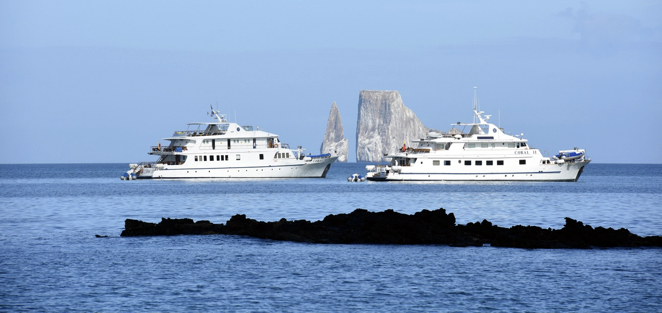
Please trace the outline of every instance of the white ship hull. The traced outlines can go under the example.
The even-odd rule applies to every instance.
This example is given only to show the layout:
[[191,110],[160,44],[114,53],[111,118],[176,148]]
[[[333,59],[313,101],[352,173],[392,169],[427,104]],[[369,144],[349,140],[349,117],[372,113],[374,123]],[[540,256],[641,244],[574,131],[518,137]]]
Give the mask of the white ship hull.
[[541,165],[523,167],[515,166],[505,167],[501,166],[498,170],[484,166],[480,168],[475,167],[470,169],[463,168],[451,169],[437,168],[416,166],[412,167],[400,167],[397,171],[389,167],[384,167],[382,171],[368,172],[367,179],[373,181],[560,181],[573,182],[578,180],[584,168],[590,161],[572,163]]
[[181,179],[204,178],[324,178],[333,162],[338,158],[336,157],[330,157],[317,161],[314,159],[309,162],[300,162],[285,164],[257,165],[229,166],[207,167],[198,167],[192,168],[179,165],[164,166],[163,168],[144,168],[137,176],[138,179]]

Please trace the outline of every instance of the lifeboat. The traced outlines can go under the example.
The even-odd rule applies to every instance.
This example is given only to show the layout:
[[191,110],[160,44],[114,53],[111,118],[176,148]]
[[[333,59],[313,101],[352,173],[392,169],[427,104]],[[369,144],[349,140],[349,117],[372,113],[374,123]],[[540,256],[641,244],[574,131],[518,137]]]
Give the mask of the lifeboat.
[[565,151],[560,151],[558,155],[555,156],[556,160],[557,159],[568,161],[578,159],[583,157],[586,151],[582,150],[567,150]]

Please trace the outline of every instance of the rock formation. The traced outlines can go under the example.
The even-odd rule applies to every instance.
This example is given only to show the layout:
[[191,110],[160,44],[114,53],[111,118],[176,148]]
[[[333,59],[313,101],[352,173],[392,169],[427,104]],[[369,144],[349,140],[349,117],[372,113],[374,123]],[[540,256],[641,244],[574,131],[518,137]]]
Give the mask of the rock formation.
[[428,130],[411,110],[403,104],[400,94],[396,91],[381,91],[361,90],[358,105],[358,116],[356,132],[356,156],[357,162],[374,162],[383,161],[384,154],[395,152],[402,147],[404,141],[408,146],[412,145],[412,141],[426,137]]
[[327,124],[326,132],[320,148],[320,154],[328,153],[333,151],[339,155],[338,160],[340,162],[347,162],[348,156],[348,139],[344,137],[344,131],[340,113],[335,102],[334,102],[331,108]]
[[662,237],[658,236],[641,237],[631,233],[627,229],[595,228],[567,217],[563,229],[544,229],[534,226],[514,226],[510,228],[499,227],[487,221],[457,225],[454,214],[448,213],[442,208],[434,211],[423,210],[412,215],[401,214],[390,210],[374,213],[360,208],[349,214],[328,215],[321,221],[312,222],[304,220],[290,221],[283,219],[276,222],[263,222],[250,219],[243,215],[235,215],[225,224],[214,224],[207,221],[194,222],[190,219],[164,219],[158,224],[127,219],[121,236],[145,236],[197,234],[219,234],[242,235],[266,239],[301,242],[349,244],[439,244],[455,246],[478,246],[489,245],[497,247],[544,248],[641,247],[662,247]]

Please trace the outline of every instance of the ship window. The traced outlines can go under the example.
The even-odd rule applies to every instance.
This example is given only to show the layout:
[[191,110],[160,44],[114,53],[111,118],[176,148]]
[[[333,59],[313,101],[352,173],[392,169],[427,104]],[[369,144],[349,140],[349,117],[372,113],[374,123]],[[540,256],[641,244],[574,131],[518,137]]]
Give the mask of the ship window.
[[440,161],[438,160],[433,160],[433,165],[435,166],[439,166],[440,165]]
[[504,161],[502,160],[497,160],[497,165],[504,165]]
[[286,158],[289,158],[289,153],[286,153]]
[[229,161],[229,156],[227,155],[225,155],[225,160],[228,161]]
[[218,154],[216,157],[216,161],[220,161],[220,157]]
[[515,148],[515,143],[508,143],[508,148]]
[[263,154],[259,154],[259,159],[262,160],[264,159],[264,155]]
[[475,143],[468,143],[467,146],[467,148],[471,149],[475,148]]
[[209,161],[214,161],[214,157],[215,156],[211,155],[210,154]]
[[488,148],[489,144],[487,143],[481,143],[481,148]]
[[445,160],[444,163],[445,166],[450,166],[451,165],[451,161],[449,160]]
[[526,160],[525,159],[521,159],[520,161],[519,159],[519,164],[522,165],[526,165]]
[[482,166],[482,161],[481,160],[477,160],[476,162],[475,160],[475,165],[478,166]]
[[207,156],[206,155],[203,157],[204,161],[207,161]]
[[240,160],[241,159],[240,154],[236,154],[236,160]]
[[198,156],[195,156],[194,161],[197,162],[198,160]]
[[492,166],[493,165],[493,161],[491,160],[487,160],[486,163],[487,166]]
[[465,160],[464,165],[468,166],[471,165],[471,160]]
[[523,142],[519,145],[521,145],[521,147],[526,147],[526,143]]
[[281,154],[279,151],[276,155],[277,158],[281,158]]

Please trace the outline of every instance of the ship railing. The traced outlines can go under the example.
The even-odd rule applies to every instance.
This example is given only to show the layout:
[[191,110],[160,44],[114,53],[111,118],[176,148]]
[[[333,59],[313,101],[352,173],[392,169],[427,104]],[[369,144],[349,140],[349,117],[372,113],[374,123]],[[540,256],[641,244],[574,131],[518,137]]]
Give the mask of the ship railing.
[[314,159],[315,158],[330,158],[331,156],[331,154],[329,153],[325,154],[313,155],[311,155],[306,156]]
[[185,146],[165,146],[161,147],[157,146],[151,146],[151,151],[154,152],[182,152],[187,151],[187,147]]
[[431,150],[431,148],[407,148],[406,151],[408,153],[429,153]]
[[[453,134],[445,133],[438,136],[434,136],[437,138],[454,138],[456,134]],[[463,139],[464,138],[467,138],[472,136],[472,134],[464,133],[462,133],[458,135],[461,135]]]
[[148,161],[143,161],[145,162],[140,162],[136,163],[137,165],[137,167],[150,168],[154,168],[157,163],[158,162]]
[[173,135],[173,137],[192,136],[205,136],[220,135],[224,135],[227,131],[221,130],[213,132],[201,131],[192,131],[186,130],[188,131],[175,131]]
[[174,137],[183,136],[193,136],[193,134],[197,132],[193,131],[190,131],[186,130],[188,131],[175,131],[173,134]]
[[388,166],[390,165],[386,165],[380,164],[382,165],[370,165],[371,169],[369,171],[367,167],[366,170],[369,172],[385,172]]

